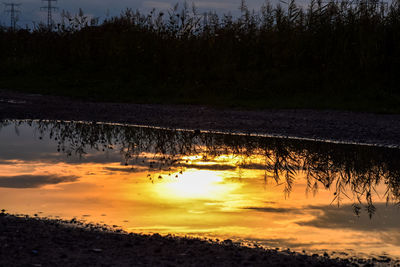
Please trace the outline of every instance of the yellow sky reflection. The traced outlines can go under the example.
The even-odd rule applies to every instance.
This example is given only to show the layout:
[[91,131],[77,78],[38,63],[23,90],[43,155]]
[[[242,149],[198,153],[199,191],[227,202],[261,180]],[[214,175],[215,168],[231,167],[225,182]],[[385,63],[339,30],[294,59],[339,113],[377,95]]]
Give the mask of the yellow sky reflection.
[[196,198],[220,200],[226,199],[232,191],[239,188],[241,184],[228,183],[224,183],[224,174],[218,172],[207,170],[189,170],[180,175],[177,173],[173,173],[172,177],[178,174],[178,178],[173,178],[161,183],[157,183],[154,188],[155,192],[162,198],[173,199],[191,199]]

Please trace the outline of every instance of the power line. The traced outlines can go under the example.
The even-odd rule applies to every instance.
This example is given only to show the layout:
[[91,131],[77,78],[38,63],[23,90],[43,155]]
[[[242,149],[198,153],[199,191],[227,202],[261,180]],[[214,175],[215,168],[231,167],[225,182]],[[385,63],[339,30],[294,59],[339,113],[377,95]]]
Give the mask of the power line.
[[53,9],[54,11],[58,10],[58,7],[53,6],[53,2],[57,2],[57,0],[43,0],[41,1],[47,2],[47,6],[41,7],[42,10],[47,10],[47,25],[48,29],[51,29],[53,24],[52,13]]
[[10,28],[13,30],[17,29],[16,28],[17,14],[21,13],[20,12],[17,8],[22,4],[10,3],[2,3],[4,4],[6,8],[5,12],[10,14]]

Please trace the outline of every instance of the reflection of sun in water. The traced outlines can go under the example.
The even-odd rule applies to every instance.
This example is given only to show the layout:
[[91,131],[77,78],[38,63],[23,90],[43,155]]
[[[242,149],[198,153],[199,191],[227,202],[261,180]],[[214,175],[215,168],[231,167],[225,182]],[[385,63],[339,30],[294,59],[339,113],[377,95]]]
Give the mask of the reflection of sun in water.
[[199,199],[222,199],[229,196],[231,192],[240,187],[240,184],[234,183],[224,183],[224,172],[205,170],[188,170],[176,179],[171,181],[167,181],[157,184],[156,191],[160,196],[171,199],[181,198],[192,199],[196,198]]

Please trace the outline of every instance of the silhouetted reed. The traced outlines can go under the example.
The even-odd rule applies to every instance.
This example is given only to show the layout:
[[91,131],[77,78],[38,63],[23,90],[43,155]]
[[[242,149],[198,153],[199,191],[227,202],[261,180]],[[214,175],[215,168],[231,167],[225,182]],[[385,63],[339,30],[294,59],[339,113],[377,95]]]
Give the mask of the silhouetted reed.
[[145,102],[194,103],[249,106],[254,107],[296,107],[331,108],[399,112],[399,91],[400,45],[400,6],[397,0],[388,5],[373,0],[356,2],[338,1],[325,2],[312,0],[307,7],[297,6],[294,1],[274,6],[267,2],[257,11],[250,11],[243,2],[240,8],[241,14],[237,17],[227,14],[221,15],[211,12],[199,14],[195,7],[191,8],[185,3],[181,8],[177,4],[169,11],[152,11],[146,15],[128,8],[118,17],[111,18],[101,23],[86,16],[82,11],[74,17],[64,12],[64,20],[51,31],[40,25],[33,30],[10,31],[0,28],[0,87],[48,93],[69,95],[100,100]]

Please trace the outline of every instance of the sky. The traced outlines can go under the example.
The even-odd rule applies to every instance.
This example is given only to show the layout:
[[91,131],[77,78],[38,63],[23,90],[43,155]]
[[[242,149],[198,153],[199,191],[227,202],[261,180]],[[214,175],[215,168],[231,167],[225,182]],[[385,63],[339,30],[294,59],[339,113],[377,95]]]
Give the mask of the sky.
[[[127,8],[138,9],[145,12],[155,8],[159,10],[166,10],[170,8],[178,2],[183,3],[183,1],[171,0],[60,0],[53,4],[59,8],[54,14],[54,21],[60,20],[59,14],[63,9],[75,15],[81,7],[85,14],[102,19],[108,16],[116,16],[120,14],[122,10]],[[5,0],[4,3],[16,3],[21,4],[18,8],[20,12],[17,24],[19,27],[32,26],[32,22],[38,23],[41,22],[46,22],[47,14],[45,10],[39,9],[48,3],[41,0]],[[220,14],[229,12],[235,15],[238,11],[240,4],[240,0],[196,0],[194,1],[187,1],[190,5],[194,2],[199,12],[210,11],[215,11]],[[6,7],[2,4],[0,11],[0,24],[4,26],[9,26],[10,22],[10,14],[6,12]],[[250,9],[258,10],[265,0],[248,0],[247,4]],[[275,3],[279,0],[271,0],[271,3]]]

